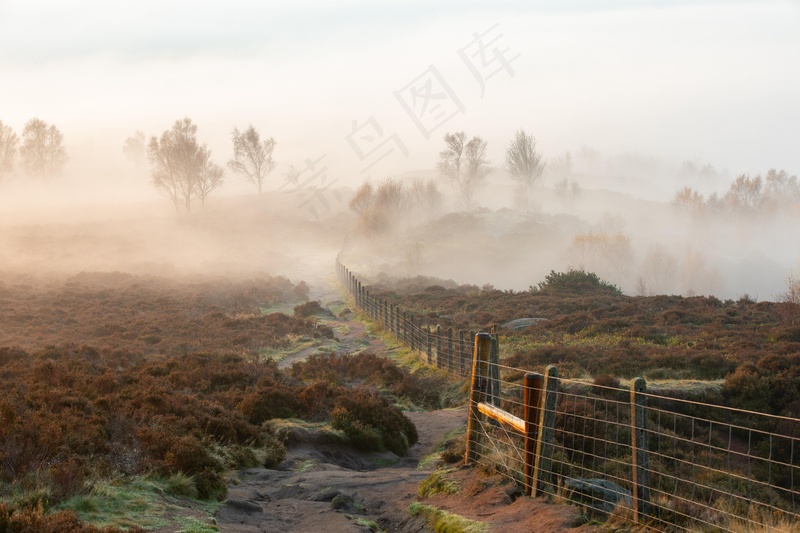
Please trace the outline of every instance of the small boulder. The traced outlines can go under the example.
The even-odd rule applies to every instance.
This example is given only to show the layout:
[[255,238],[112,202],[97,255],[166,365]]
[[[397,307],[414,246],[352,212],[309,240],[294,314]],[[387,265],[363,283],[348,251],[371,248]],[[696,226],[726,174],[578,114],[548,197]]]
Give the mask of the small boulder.
[[567,493],[567,497],[570,501],[587,506],[591,510],[603,514],[610,514],[620,505],[630,508],[632,504],[631,492],[617,484],[607,480],[595,478],[588,479],[584,478],[568,478],[563,481]]

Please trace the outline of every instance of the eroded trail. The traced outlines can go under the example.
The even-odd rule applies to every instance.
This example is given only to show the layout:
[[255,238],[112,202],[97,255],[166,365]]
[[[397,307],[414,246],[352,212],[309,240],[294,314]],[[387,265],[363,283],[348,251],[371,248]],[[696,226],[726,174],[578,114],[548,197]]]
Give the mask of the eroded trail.
[[229,488],[228,499],[216,516],[221,531],[242,532],[307,532],[311,531],[344,532],[370,531],[370,522],[387,531],[429,531],[425,520],[408,516],[407,508],[415,499],[419,483],[430,474],[430,468],[418,468],[420,459],[435,449],[437,444],[447,432],[464,425],[466,414],[464,408],[407,414],[417,427],[420,438],[407,457],[399,459],[389,454],[360,454],[342,447],[313,441],[314,435],[301,436],[302,441],[289,445],[287,458],[278,470],[252,469],[241,472],[241,484]]
[[[312,429],[292,428],[286,435],[287,457],[276,470],[256,468],[240,472],[240,484],[229,487],[228,498],[217,514],[217,523],[222,531],[241,532],[273,531],[290,532],[324,531],[329,532],[370,531],[370,524],[379,524],[385,531],[426,531],[427,527],[424,519],[410,517],[406,510],[416,496],[418,485],[431,473],[431,468],[419,468],[420,460],[434,451],[447,433],[464,426],[466,422],[466,408],[459,408],[424,412],[408,412],[408,416],[416,426],[419,438],[406,457],[401,458],[389,453],[362,453],[341,445],[327,442],[323,433]],[[351,309],[341,309],[338,316],[326,313],[316,319],[336,331],[336,342],[328,345],[322,344],[307,347],[282,359],[279,365],[285,368],[319,350],[334,350],[339,354],[353,353],[365,350],[385,354],[389,349],[379,337],[368,334],[366,325],[357,319]],[[333,309],[344,306],[339,300],[322,303]]]
[[[228,487],[228,498],[215,515],[220,531],[237,533],[264,532],[411,532],[434,531],[426,518],[408,514],[409,505],[417,499],[419,486],[436,468],[436,462],[420,462],[424,458],[434,452],[448,434],[458,429],[465,432],[467,417],[466,407],[406,413],[416,426],[419,439],[405,458],[389,453],[364,453],[331,441],[322,430],[294,425],[285,431],[287,458],[275,469],[254,468],[239,472],[238,482]],[[437,507],[490,525],[491,531],[587,531],[592,528],[576,527],[580,521],[575,508],[519,497],[519,490],[503,478],[482,476],[470,467],[456,472],[463,488],[456,495],[434,498]],[[372,335],[351,309],[346,309],[338,293],[332,290],[320,298],[324,306],[338,310],[338,314],[326,313],[317,319],[337,332],[335,342],[310,346],[286,356],[280,363],[280,367],[288,367],[318,350],[333,351],[342,354],[366,350],[385,355],[397,348],[387,347],[379,337]]]

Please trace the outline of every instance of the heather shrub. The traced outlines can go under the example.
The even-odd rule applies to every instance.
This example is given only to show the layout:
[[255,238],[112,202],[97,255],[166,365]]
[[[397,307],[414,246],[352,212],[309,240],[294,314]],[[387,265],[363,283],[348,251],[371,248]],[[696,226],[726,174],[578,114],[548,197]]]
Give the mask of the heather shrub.
[[323,309],[319,301],[310,301],[298,305],[293,308],[293,314],[295,318],[305,319],[315,314],[319,313],[323,311]]
[[340,396],[331,414],[331,421],[334,428],[342,430],[354,446],[365,450],[382,451],[389,450],[400,456],[406,455],[410,447],[417,442],[418,436],[415,426],[398,408],[388,403],[385,399],[366,389],[359,388],[346,395]]
[[395,394],[406,398],[417,405],[432,408],[441,407],[441,396],[448,382],[447,378],[424,368],[413,373],[399,366],[391,359],[369,352],[362,352],[357,354],[346,355],[328,354],[314,354],[304,361],[293,364],[291,371],[292,377],[315,383],[309,387],[318,387],[320,390],[308,390],[301,393],[301,397],[312,397],[322,394],[323,405],[329,406],[333,392],[321,390],[321,382],[340,384],[355,381],[377,385]]
[[539,291],[577,294],[600,293],[605,293],[617,295],[621,295],[622,291],[616,286],[601,279],[594,273],[581,270],[570,270],[566,273],[552,271],[546,276],[544,281],[540,282],[537,287]]
[[607,374],[602,374],[595,377],[593,381],[593,393],[600,396],[613,396],[617,395],[620,384],[620,380],[618,377]]

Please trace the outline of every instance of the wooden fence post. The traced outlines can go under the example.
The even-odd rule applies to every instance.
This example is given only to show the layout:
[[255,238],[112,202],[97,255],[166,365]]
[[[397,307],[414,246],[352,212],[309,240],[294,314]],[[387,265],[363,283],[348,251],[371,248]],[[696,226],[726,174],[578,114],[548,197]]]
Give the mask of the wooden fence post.
[[[460,362],[460,375],[464,377],[469,370],[466,357],[463,357]],[[474,331],[470,330],[469,333],[469,343],[475,343],[476,334]],[[489,353],[487,356],[490,357],[491,348],[491,344],[488,345]],[[488,380],[488,375],[486,377]]]
[[490,362],[489,370],[490,374],[490,398],[489,402],[498,407],[500,406],[500,398],[501,394],[500,385],[499,358],[499,338],[497,334],[497,327],[495,324],[491,329],[492,340]]
[[432,364],[433,360],[432,346],[432,342],[431,329],[430,324],[426,324],[426,356],[428,364]]
[[453,328],[448,326],[447,335],[447,360],[446,367],[450,373],[452,357],[453,359],[453,352],[454,348],[453,343]]
[[487,333],[479,333],[475,338],[472,369],[472,375],[466,449],[465,458],[465,465],[477,460],[479,456],[477,448],[480,431],[480,414],[477,403],[484,402],[486,396],[488,363],[491,347],[491,336]]
[[416,319],[414,314],[412,313],[409,318],[410,324],[410,346],[413,351],[418,349],[416,341]]
[[426,352],[425,346],[422,325],[422,318],[418,317],[415,322],[416,341],[416,345],[417,351],[419,351],[421,356]]
[[556,366],[548,365],[545,370],[542,401],[540,411],[540,417],[536,447],[535,464],[532,485],[532,491],[531,496],[535,497],[538,493],[553,489],[552,476],[552,464],[553,444],[558,383],[558,371]]
[[467,340],[463,328],[458,331],[458,350],[453,354],[453,357],[450,363],[452,366],[454,371],[458,372],[458,375],[463,377],[464,375],[461,370],[461,362],[464,356],[464,349],[467,344]]
[[436,326],[436,353],[435,364],[437,368],[441,368],[445,361],[442,355],[442,332],[441,327],[438,323]]
[[640,514],[646,514],[649,500],[649,458],[646,426],[647,422],[646,408],[647,402],[646,393],[646,381],[639,377],[632,380],[630,388],[631,421],[632,471],[632,491],[634,519],[634,524],[640,524]]
[[524,387],[523,391],[525,431],[524,439],[525,453],[525,461],[524,474],[526,494],[530,496],[534,493],[533,487],[536,458],[537,443],[539,432],[539,424],[541,416],[541,401],[544,378],[541,374],[529,372],[525,374],[523,383]]

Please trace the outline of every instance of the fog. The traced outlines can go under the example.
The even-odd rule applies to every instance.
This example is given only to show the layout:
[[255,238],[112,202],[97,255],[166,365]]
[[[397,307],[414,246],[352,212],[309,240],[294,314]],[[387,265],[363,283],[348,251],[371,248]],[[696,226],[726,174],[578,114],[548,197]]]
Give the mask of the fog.
[[[261,272],[322,279],[348,234],[366,250],[353,260],[372,273],[422,274],[522,291],[553,270],[592,267],[630,294],[664,292],[772,299],[779,297],[788,276],[800,271],[800,237],[797,208],[755,217],[700,215],[680,211],[671,202],[686,185],[703,195],[724,195],[737,175],[762,176],[771,168],[800,173],[800,46],[798,2],[582,2],[507,2],[491,7],[482,2],[260,2],[143,2],[127,5],[85,0],[70,3],[0,0],[0,120],[21,136],[26,121],[36,116],[61,130],[69,159],[62,175],[43,181],[26,176],[18,157],[13,173],[0,179],[0,272],[104,270],[252,275]],[[493,171],[476,199],[474,235],[464,230],[460,238],[406,221],[378,238],[359,236],[357,216],[346,208],[350,193],[366,180],[436,178],[444,194],[452,190],[435,172],[444,133],[459,131],[485,138]],[[136,168],[122,154],[122,143],[136,131],[158,136],[183,116],[191,118],[220,166],[232,156],[230,130],[253,124],[264,137],[275,137],[277,166],[267,179],[264,197],[231,171],[203,208],[181,215],[153,188],[148,167]],[[527,211],[516,211],[514,186],[501,169],[508,143],[520,127],[536,136],[537,148],[549,162],[570,151],[578,195],[559,194],[552,176],[536,189]],[[307,189],[325,189],[329,199],[313,208],[281,178],[291,165],[304,169],[311,161],[326,172]],[[574,240],[578,235],[624,235],[631,243],[620,264],[604,264]],[[467,262],[455,242],[467,247],[474,239],[488,245],[494,258]],[[686,163],[713,168],[713,173],[686,172]],[[656,257],[672,267],[672,274],[658,273]],[[406,261],[408,246],[417,246],[416,260]],[[452,198],[443,213],[457,209]]]

